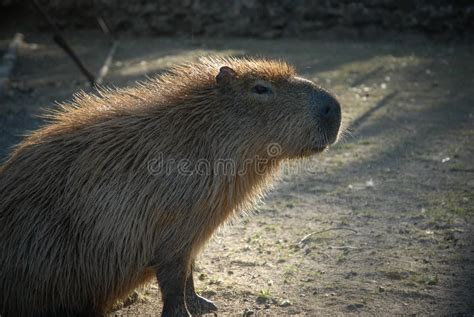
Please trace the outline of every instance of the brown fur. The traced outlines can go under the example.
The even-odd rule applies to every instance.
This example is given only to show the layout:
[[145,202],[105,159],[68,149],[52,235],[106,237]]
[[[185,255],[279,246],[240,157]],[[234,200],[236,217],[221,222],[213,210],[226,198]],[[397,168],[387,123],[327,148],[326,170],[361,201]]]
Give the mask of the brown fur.
[[[152,277],[155,269],[183,262],[186,271],[200,250],[216,229],[235,212],[250,207],[267,186],[282,160],[309,154],[332,142],[310,112],[306,94],[311,89],[320,90],[314,84],[296,77],[294,69],[284,62],[269,60],[207,58],[198,63],[176,67],[166,74],[133,88],[101,91],[98,95],[80,94],[69,104],[63,104],[60,110],[50,114],[51,123],[34,132],[15,148],[9,159],[0,169],[0,312],[1,316],[60,314],[101,314],[117,300]],[[245,174],[221,175],[212,172],[207,175],[181,175],[174,170],[168,175],[152,175],[149,164],[160,157],[166,162],[172,159],[207,160],[212,164],[220,159],[233,160],[240,168],[245,160],[250,167]],[[216,75],[224,64],[235,70],[236,78],[224,87],[216,83]],[[262,82],[273,87],[274,95],[270,97],[255,96],[249,92],[254,82]],[[275,142],[282,148],[277,156],[269,155],[267,146]],[[255,167],[263,169],[264,173],[257,173]],[[256,157],[269,159],[262,163]]]

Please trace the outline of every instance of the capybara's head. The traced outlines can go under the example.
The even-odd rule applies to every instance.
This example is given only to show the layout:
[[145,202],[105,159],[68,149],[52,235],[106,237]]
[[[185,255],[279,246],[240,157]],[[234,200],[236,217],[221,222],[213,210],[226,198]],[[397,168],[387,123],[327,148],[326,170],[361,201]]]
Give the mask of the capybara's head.
[[341,108],[334,96],[311,81],[297,76],[293,67],[284,62],[275,60],[247,59],[226,59],[217,62],[218,66],[215,70],[215,82],[220,99],[224,104],[232,105],[233,119],[238,122],[239,126],[252,132],[262,145],[273,144],[280,147],[275,150],[284,158],[300,157],[321,151],[337,141],[341,122]]

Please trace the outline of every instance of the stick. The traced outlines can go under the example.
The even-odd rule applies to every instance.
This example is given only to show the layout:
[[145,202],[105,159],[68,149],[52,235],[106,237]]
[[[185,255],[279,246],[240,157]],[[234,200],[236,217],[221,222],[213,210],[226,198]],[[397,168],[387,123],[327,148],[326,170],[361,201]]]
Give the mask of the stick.
[[77,66],[87,79],[92,87],[95,83],[95,77],[90,73],[73,50],[68,44],[55,24],[45,11],[36,0],[31,0],[31,1],[36,9],[44,19],[50,27],[53,32],[53,39],[72,59]]
[[104,63],[99,72],[99,74],[96,80],[96,84],[101,84],[106,75],[107,74],[109,69],[112,62],[112,60],[118,46],[119,42],[117,39],[113,44],[106,58]]
[[111,31],[110,28],[103,17],[102,16],[98,16],[97,19],[99,25],[104,34],[111,37],[113,41],[117,40],[117,39]]
[[97,20],[99,25],[104,34],[111,38],[112,42],[112,46],[108,53],[103,65],[100,70],[96,82],[96,84],[101,84],[103,81],[108,72],[119,43],[119,41],[115,35],[111,32],[110,28],[103,17],[98,15]]

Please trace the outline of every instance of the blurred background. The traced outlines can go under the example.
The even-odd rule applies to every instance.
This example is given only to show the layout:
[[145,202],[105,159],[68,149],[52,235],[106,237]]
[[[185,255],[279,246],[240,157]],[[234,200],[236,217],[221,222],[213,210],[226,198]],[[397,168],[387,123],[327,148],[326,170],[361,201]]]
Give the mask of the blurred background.
[[[276,187],[256,210],[256,215],[237,220],[217,235],[198,261],[197,283],[199,291],[218,305],[220,312],[247,316],[263,314],[278,315],[445,315],[472,316],[474,312],[474,193],[474,95],[474,4],[470,1],[387,0],[339,1],[274,0],[198,1],[107,0],[87,1],[33,0],[27,1],[0,0],[0,161],[4,161],[13,145],[21,141],[23,135],[45,123],[37,116],[42,110],[70,100],[78,91],[95,92],[95,85],[123,87],[162,73],[177,63],[192,61],[206,55],[275,57],[292,62],[300,74],[335,93],[341,102],[348,136],[326,153],[303,162],[304,168],[286,167]],[[158,313],[161,306],[157,284],[152,284],[134,294],[111,315]]]
[[[111,0],[40,0],[59,26],[71,29],[90,27],[97,28],[97,16],[104,17],[114,31],[122,31],[159,36],[170,35],[197,36],[248,36],[262,38],[297,37],[311,38],[325,36],[328,31],[335,31],[337,36],[381,35],[387,32],[419,32],[434,36],[444,36],[471,35],[474,24],[474,14],[471,0],[450,1],[436,0],[371,0],[353,1],[269,0],[265,1],[247,0],[223,1],[201,0],[179,0],[175,1],[151,0],[133,0],[129,1]],[[30,1],[1,0],[0,4],[2,11],[0,17],[3,23],[15,28],[34,27],[44,27],[44,22],[31,10]]]

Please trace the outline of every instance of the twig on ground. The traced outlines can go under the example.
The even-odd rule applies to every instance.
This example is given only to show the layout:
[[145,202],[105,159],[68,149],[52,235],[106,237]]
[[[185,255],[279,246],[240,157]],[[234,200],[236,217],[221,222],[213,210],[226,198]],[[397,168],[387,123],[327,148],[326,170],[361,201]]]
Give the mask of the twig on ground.
[[347,246],[328,246],[328,249],[341,250],[349,249],[354,250],[359,250],[374,249],[372,248],[367,248]]
[[301,246],[303,244],[313,235],[319,234],[331,231],[340,230],[346,230],[351,231],[357,234],[358,232],[355,230],[351,228],[343,227],[334,227],[336,228],[331,228],[320,231],[318,231],[312,232],[306,235],[299,241],[297,245]]

